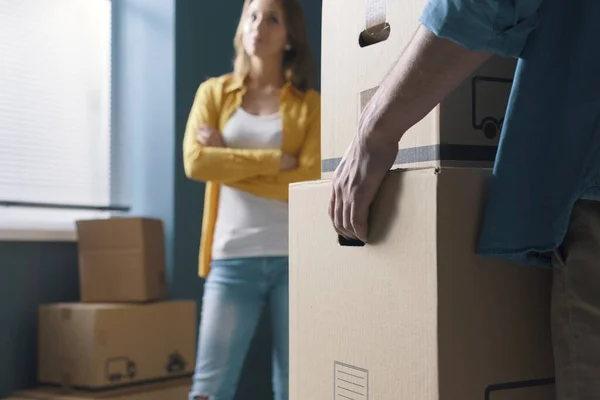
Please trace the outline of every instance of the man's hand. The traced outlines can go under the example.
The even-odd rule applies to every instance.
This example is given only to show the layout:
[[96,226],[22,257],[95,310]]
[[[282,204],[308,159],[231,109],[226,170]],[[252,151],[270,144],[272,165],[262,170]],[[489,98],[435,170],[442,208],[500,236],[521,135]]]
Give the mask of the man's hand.
[[281,159],[280,166],[280,170],[283,171],[292,170],[297,168],[298,166],[298,160],[297,158],[286,153],[283,153]]
[[357,239],[366,243],[368,239],[368,219],[370,207],[385,176],[394,163],[398,147],[398,142],[378,140],[377,125],[379,114],[376,109],[376,101],[369,104],[362,115],[357,133],[350,146],[333,176],[333,187],[329,209],[329,215],[338,234],[347,239]]
[[204,146],[211,147],[226,147],[223,137],[219,131],[207,125],[201,125],[197,131],[196,138],[198,142]]
[[369,208],[387,172],[393,164],[397,153],[398,143],[405,132],[424,117],[478,67],[492,55],[487,52],[471,51],[453,42],[438,37],[421,25],[412,40],[391,72],[384,80],[360,117],[358,132],[333,176],[333,190],[328,213],[338,234],[348,239],[358,239],[366,243],[368,238],[368,222]]

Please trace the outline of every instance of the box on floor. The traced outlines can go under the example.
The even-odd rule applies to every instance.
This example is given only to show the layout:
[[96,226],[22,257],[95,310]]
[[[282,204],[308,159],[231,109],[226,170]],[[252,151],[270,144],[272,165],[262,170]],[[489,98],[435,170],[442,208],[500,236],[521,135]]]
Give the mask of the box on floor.
[[[323,3],[322,55],[322,167],[323,177],[330,177],[355,134],[358,121],[361,112],[410,41],[419,23],[418,19],[427,1],[423,0],[397,1],[375,0],[330,0]],[[395,165],[404,167],[445,166],[470,166],[489,167],[494,159],[514,75],[516,61],[495,56],[469,77],[445,100],[404,135],[399,144],[400,149]],[[387,39],[367,46],[365,36],[373,42],[376,37]],[[374,35],[364,34],[367,27]]]
[[485,191],[491,172],[483,169],[455,168],[390,171],[372,208],[370,243],[363,247],[340,246],[326,211],[331,190],[329,180],[292,185],[290,193],[290,391],[292,400],[327,400],[333,395],[336,400],[401,399],[440,400],[552,400],[554,395],[549,313],[551,276],[547,270],[517,266],[507,262],[479,257],[475,251]]
[[187,400],[191,385],[191,379],[178,379],[172,381],[136,386],[114,390],[98,392],[72,391],[59,388],[52,388],[50,387],[31,390],[20,391],[14,395],[18,397],[6,399],[9,400]]
[[83,220],[77,222],[81,300],[85,302],[139,302],[166,299],[165,251],[163,225],[161,221],[147,218],[113,218],[98,220]]
[[169,301],[146,304],[108,304],[78,303],[43,305],[39,311],[39,335],[38,380],[43,384],[51,384],[84,389],[94,389],[117,386],[165,378],[190,375],[193,371],[195,360],[196,336],[196,303],[191,301]]

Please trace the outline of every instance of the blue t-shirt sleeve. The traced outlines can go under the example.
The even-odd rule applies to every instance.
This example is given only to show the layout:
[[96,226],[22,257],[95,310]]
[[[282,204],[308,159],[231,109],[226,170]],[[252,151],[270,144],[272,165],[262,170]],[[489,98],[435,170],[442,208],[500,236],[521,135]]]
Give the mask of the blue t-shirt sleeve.
[[429,0],[420,18],[420,22],[436,35],[453,41],[471,50],[486,50],[507,57],[518,57],[525,46],[528,36],[537,27],[539,20],[539,9],[543,0]]

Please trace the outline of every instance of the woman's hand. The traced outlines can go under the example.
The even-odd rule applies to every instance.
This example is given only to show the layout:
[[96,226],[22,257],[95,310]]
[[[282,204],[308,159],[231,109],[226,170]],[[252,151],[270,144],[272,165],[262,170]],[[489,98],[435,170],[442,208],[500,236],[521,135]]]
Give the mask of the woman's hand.
[[280,165],[280,170],[284,171],[289,170],[296,169],[298,166],[298,159],[286,153],[282,153],[282,155]]
[[196,138],[198,142],[204,146],[211,147],[226,147],[225,143],[221,134],[219,131],[207,125],[201,125],[198,129],[196,134]]

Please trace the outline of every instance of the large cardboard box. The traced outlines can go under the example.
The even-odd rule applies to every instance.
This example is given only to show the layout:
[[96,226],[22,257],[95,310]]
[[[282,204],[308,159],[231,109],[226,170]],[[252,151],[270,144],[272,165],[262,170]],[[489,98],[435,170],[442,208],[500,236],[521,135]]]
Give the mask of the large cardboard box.
[[166,292],[165,252],[163,226],[162,221],[146,218],[116,218],[100,220],[84,220],[77,223],[79,250],[80,288],[82,302],[139,302],[165,299]]
[[17,400],[187,400],[191,385],[191,379],[179,379],[175,380],[145,385],[137,385],[121,389],[97,392],[75,391],[61,388],[49,387],[22,391],[15,394]]
[[372,208],[370,243],[362,247],[341,246],[328,218],[327,206],[331,190],[330,181],[296,184],[290,189],[290,391],[292,400],[346,400],[411,399],[428,400],[553,400],[553,367],[549,317],[551,274],[547,270],[516,266],[511,263],[478,257],[475,251],[486,184],[491,174],[487,170],[463,168],[428,169],[390,172]]
[[[323,3],[322,54],[322,170],[324,178],[331,176],[355,133],[360,114],[384,78],[389,72],[413,36],[419,23],[419,17],[427,0],[390,1],[382,0],[328,0]],[[503,121],[515,71],[516,60],[494,57],[466,80],[448,98],[405,134],[400,143],[396,166],[411,167],[436,166],[490,166],[495,157],[501,126]],[[371,45],[363,38],[372,36],[388,39]],[[374,35],[364,34],[367,27]]]
[[193,372],[195,360],[196,324],[196,304],[190,301],[170,301],[143,305],[135,304],[105,304],[85,303],[42,305],[39,314],[39,382],[43,384],[53,384],[82,389],[94,389],[124,385],[164,378],[185,376]]

